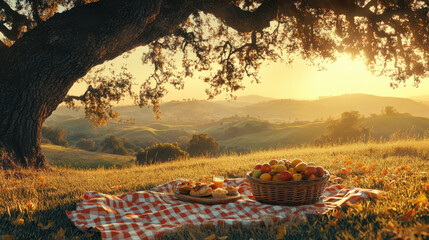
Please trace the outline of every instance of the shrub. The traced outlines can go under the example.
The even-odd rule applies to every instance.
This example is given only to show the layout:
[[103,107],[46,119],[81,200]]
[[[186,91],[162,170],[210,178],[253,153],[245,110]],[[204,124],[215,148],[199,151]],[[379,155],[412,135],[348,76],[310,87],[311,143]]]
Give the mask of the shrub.
[[199,135],[194,134],[188,145],[187,152],[192,156],[212,155],[216,155],[220,152],[220,148],[218,143],[214,138],[209,136],[206,134],[197,134]]
[[93,140],[84,138],[82,138],[77,141],[76,146],[77,148],[82,149],[88,151],[95,151],[96,147],[95,146],[95,142]]
[[364,141],[368,138],[369,134],[369,129],[362,126],[362,118],[358,111],[352,111],[350,112],[343,112],[340,119],[327,121],[327,132],[321,136],[315,141],[317,145],[329,144],[338,143],[343,143],[359,141],[363,140]]
[[[69,146],[69,144],[67,140],[64,137],[66,133],[66,131],[58,127],[53,128],[47,127],[43,127],[42,130],[42,137],[47,139],[48,140],[53,144],[62,146],[67,147]],[[45,142],[47,142],[46,139]]]
[[172,144],[170,143],[162,143],[156,144],[151,146],[144,149],[140,149],[136,156],[136,160],[138,164],[149,164],[159,162],[164,162],[181,158],[188,158],[189,154],[181,149],[180,148],[177,143]]
[[116,154],[121,155],[128,155],[128,151],[127,150],[124,146],[121,140],[119,140],[116,136],[112,135],[111,135],[107,137],[106,137],[102,144],[102,151],[108,153]]

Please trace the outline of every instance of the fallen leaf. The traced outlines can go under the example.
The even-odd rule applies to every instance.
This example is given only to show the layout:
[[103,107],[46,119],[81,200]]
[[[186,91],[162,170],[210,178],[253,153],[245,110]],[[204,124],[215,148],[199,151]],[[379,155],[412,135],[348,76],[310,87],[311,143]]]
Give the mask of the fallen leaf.
[[18,216],[16,220],[12,221],[12,225],[17,226],[21,226],[25,224],[25,223],[24,219],[20,216]]
[[43,230],[47,230],[47,229],[51,228],[51,227],[53,223],[52,219],[51,221],[50,219],[47,224],[48,225],[44,225],[41,223],[36,224]]
[[401,216],[401,220],[406,221],[411,221],[414,217],[416,214],[415,209],[410,209],[412,210],[409,210],[406,212]]
[[429,182],[425,182],[427,183],[423,183],[422,188],[423,186],[423,191],[429,191]]
[[213,234],[205,238],[203,239],[205,240],[213,240],[217,237],[215,236],[217,235]]
[[55,239],[59,240],[60,239],[65,239],[65,234],[66,230],[64,230],[61,226],[60,229],[56,232],[58,233],[52,233],[51,236]]
[[401,166],[401,169],[410,169],[412,168],[408,165],[404,166]]
[[276,226],[277,230],[278,230],[278,234],[276,235],[276,239],[283,239],[286,233],[286,229],[285,226]]
[[415,204],[421,207],[424,206],[428,205],[428,200],[426,196],[423,192],[420,192],[420,194],[414,201]]
[[27,208],[31,210],[35,208],[35,205],[31,200],[26,204]]
[[115,186],[111,187],[111,188],[113,191],[117,191],[123,186],[120,185]]
[[0,235],[0,239],[5,240],[12,240],[15,238],[13,236],[7,235]]
[[362,163],[357,163],[355,164],[359,167],[363,167],[365,165]]
[[345,165],[354,164],[353,161],[349,160],[345,162]]
[[44,182],[45,179],[44,176],[40,176],[39,178],[40,182]]
[[225,240],[229,237],[227,236],[221,236],[223,237],[218,237],[218,240]]
[[383,175],[387,175],[388,172],[387,169],[383,169],[381,173]]
[[336,218],[337,218],[341,217],[342,213],[340,210],[335,210],[337,211],[333,211],[335,212],[331,215],[334,216]]

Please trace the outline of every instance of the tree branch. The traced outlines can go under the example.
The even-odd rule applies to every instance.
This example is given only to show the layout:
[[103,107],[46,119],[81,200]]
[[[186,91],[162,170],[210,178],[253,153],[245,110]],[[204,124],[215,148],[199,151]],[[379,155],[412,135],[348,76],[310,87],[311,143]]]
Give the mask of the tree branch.
[[23,27],[26,26],[30,29],[31,23],[27,18],[26,16],[21,14],[16,11],[13,10],[4,0],[0,0],[0,6],[4,11],[6,15],[6,22],[11,22],[12,28],[11,30],[7,29],[3,24],[0,29],[0,30],[5,36],[11,40],[16,41],[20,36]]
[[211,0],[209,1],[201,1],[203,2],[196,7],[203,12],[212,14],[219,19],[225,22],[225,24],[233,28],[239,32],[243,32],[260,31],[265,28],[269,26],[271,21],[277,18],[278,6],[277,0],[267,0],[262,3],[255,11],[246,11],[237,6],[230,1],[226,0]]

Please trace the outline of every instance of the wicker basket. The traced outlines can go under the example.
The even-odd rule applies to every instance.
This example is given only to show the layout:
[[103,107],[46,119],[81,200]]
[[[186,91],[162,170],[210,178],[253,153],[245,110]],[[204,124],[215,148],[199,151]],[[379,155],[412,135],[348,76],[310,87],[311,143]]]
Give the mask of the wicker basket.
[[279,182],[267,181],[254,178],[249,174],[252,172],[247,172],[246,177],[250,184],[252,193],[253,193],[255,200],[264,203],[276,205],[283,205],[292,206],[310,204],[317,202],[320,198],[330,177],[327,173],[324,177],[312,180],[295,181]]

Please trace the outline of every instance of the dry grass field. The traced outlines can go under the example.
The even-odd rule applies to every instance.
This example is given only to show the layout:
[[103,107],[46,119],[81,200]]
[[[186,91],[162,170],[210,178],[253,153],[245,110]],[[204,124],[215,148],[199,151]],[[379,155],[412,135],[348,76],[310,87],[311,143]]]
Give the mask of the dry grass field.
[[273,158],[283,158],[292,159],[298,157],[309,162],[314,162],[324,167],[333,175],[341,177],[344,185],[385,190],[384,196],[378,200],[367,200],[349,208],[340,209],[330,214],[312,217],[303,222],[286,223],[281,225],[266,224],[249,227],[203,227],[185,226],[176,234],[166,235],[164,239],[325,239],[429,239],[429,206],[428,202],[429,190],[429,140],[408,140],[404,141],[381,143],[363,143],[326,147],[309,147],[260,151],[244,155],[226,155],[216,158],[195,158],[145,166],[132,166],[119,169],[107,169],[103,168],[80,170],[63,167],[54,167],[48,171],[0,171],[0,239],[100,239],[100,233],[80,232],[66,217],[65,210],[75,210],[76,203],[80,201],[85,191],[98,191],[110,194],[116,194],[149,189],[155,186],[178,178],[201,179],[214,171],[229,178],[242,177],[257,163],[267,161]]

